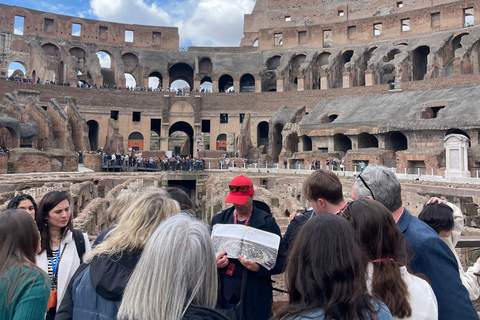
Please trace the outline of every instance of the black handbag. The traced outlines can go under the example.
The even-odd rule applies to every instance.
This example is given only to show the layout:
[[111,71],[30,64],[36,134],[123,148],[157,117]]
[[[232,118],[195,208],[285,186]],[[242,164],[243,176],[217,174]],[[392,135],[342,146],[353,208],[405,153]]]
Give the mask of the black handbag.
[[220,309],[216,311],[218,311],[226,316],[231,320],[246,320],[246,319],[243,300],[246,287],[246,284],[248,276],[248,272],[245,266],[242,275],[242,282],[241,287],[240,300],[234,308],[226,310],[227,309]]

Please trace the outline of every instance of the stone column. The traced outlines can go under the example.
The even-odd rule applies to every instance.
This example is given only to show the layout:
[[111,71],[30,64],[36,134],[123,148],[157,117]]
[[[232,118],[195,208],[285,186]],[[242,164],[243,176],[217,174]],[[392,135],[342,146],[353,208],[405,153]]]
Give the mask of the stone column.
[[233,85],[235,93],[236,92],[240,92],[240,81],[238,80],[234,80]]
[[346,73],[348,72],[344,71],[343,79],[343,88],[349,88],[353,85],[351,85],[352,81],[352,77],[350,72]]
[[227,132],[227,149],[226,151],[231,155],[235,155],[236,150],[235,149],[235,133],[233,132]]
[[165,90],[169,88],[170,86],[170,81],[169,76],[164,76],[162,80],[163,82],[163,89]]
[[261,84],[261,80],[255,80],[255,92],[261,92],[262,90]]
[[192,90],[197,89],[200,91],[200,85],[201,87],[200,80],[194,80],[194,87],[190,89]]
[[304,77],[298,77],[297,80],[297,91],[304,91]]
[[365,86],[373,86],[374,82],[374,72],[371,70],[367,70],[365,73]]
[[213,80],[212,78],[212,93],[218,93],[219,91],[219,83],[217,79]]
[[320,89],[323,90],[329,89],[328,80],[327,76],[325,75],[326,76],[321,76],[320,79]]
[[277,92],[281,92],[285,91],[283,89],[283,79],[277,79],[276,88]]

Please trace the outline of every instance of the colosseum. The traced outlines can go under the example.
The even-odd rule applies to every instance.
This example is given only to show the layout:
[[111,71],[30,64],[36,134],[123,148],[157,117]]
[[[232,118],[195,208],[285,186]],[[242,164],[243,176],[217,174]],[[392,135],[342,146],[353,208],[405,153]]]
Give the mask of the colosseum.
[[[480,168],[480,115],[475,107],[480,99],[480,28],[475,22],[475,15],[480,16],[480,1],[425,0],[285,1],[257,0],[252,12],[244,16],[244,35],[239,47],[191,47],[180,51],[178,28],[131,25],[78,18],[0,4],[0,47],[1,85],[0,146],[12,148],[27,147],[42,152],[57,150],[50,155],[68,167],[68,151],[101,150],[116,152],[168,150],[213,159],[225,151],[272,164],[285,162],[307,168],[312,158],[324,163],[329,158],[344,159],[348,171],[360,162],[382,164],[413,173],[421,171],[443,176],[449,161],[461,166],[461,174],[472,175]],[[21,63],[30,82],[7,81],[9,65],[13,62]],[[173,133],[181,131],[187,136],[185,147],[174,150],[169,142]],[[184,93],[170,91],[170,87],[175,80],[185,80],[189,88]],[[138,90],[123,90],[127,77],[134,77]],[[462,148],[450,149],[445,147],[452,137]],[[109,58],[109,66],[101,65],[98,52]],[[159,86],[146,90],[150,78],[155,78]],[[200,89],[205,84],[211,85],[211,93]]]

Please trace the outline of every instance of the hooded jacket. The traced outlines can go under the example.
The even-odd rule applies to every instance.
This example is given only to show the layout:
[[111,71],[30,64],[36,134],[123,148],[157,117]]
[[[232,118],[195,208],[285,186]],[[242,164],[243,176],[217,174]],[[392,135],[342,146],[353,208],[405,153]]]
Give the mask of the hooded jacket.
[[111,320],[115,319],[121,303],[122,296],[128,281],[136,265],[140,258],[142,251],[138,250],[131,252],[126,252],[110,257],[97,256],[88,264],[82,264],[73,277],[66,292],[55,318],[57,320],[75,319],[90,320]]

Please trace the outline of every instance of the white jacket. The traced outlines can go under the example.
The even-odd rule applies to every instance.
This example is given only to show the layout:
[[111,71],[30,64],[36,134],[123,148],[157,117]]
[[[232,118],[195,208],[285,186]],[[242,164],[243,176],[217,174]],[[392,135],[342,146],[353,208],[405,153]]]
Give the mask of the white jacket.
[[[403,278],[407,285],[410,297],[409,301],[411,306],[412,312],[411,317],[403,318],[403,320],[438,320],[438,307],[436,297],[431,287],[428,282],[408,272],[406,267],[399,267]],[[372,291],[371,287],[373,270],[373,263],[369,262],[367,269],[367,287],[370,295]],[[399,318],[393,317],[394,320]]]
[[[79,266],[80,262],[72,232],[68,231],[66,235],[61,242],[61,251],[60,253],[61,257],[58,268],[57,293],[57,311],[59,307],[71,278]],[[48,274],[48,262],[46,250],[37,255],[37,266]],[[85,252],[91,251],[91,246],[87,234],[83,233],[85,241]]]
[[472,273],[478,273],[480,270],[480,264],[475,262],[473,266],[469,267],[467,271],[463,270],[462,262],[460,260],[455,249],[456,244],[457,244],[463,230],[464,224],[464,219],[463,214],[460,209],[455,205],[448,202],[447,204],[453,209],[454,219],[454,229],[450,237],[441,237],[448,246],[455,256],[457,260],[461,280],[466,289],[468,290],[471,301],[478,299],[480,295],[480,285],[478,284],[477,277]]

